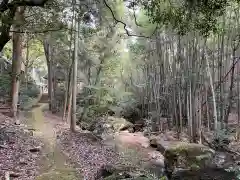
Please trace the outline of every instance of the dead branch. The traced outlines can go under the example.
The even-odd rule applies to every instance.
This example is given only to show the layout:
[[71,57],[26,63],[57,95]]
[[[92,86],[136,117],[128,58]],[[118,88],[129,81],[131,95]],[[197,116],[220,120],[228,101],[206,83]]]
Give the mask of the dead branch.
[[117,19],[113,11],[109,5],[106,1],[107,0],[104,0],[104,3],[105,5],[109,10],[110,11],[115,22],[118,23],[123,24],[124,28],[125,31],[128,36],[136,37],[147,38],[151,38],[155,33],[157,29],[157,25],[156,27],[150,36],[138,35],[134,34],[130,34],[130,33],[127,29],[127,24],[122,21]]

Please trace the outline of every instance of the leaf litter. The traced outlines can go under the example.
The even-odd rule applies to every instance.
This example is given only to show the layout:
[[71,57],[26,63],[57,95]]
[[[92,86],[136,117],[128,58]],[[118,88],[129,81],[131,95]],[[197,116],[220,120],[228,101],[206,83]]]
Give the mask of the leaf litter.
[[[111,167],[117,165],[119,162],[119,154],[111,147],[105,146],[98,141],[93,139],[90,133],[85,133],[79,132],[75,133],[71,133],[67,124],[62,121],[61,117],[55,116],[48,112],[44,112],[43,115],[44,116],[43,120],[46,128],[40,130],[44,131],[40,135],[49,134],[48,130],[56,136],[54,142],[59,152],[53,152],[40,149],[47,143],[41,138],[33,136],[34,132],[38,130],[36,126],[32,127],[25,125],[18,126],[14,125],[13,119],[1,114],[0,115],[0,179],[4,177],[6,173],[14,173],[11,175],[17,175],[12,179],[21,180],[41,180],[41,177],[45,178],[45,175],[51,177],[47,174],[59,174],[59,172],[67,171],[66,167],[61,167],[56,170],[56,161],[46,166],[43,162],[53,154],[63,154],[64,158],[57,158],[62,164],[66,164],[70,168],[75,169],[78,175],[77,179],[82,180],[95,180],[102,179],[102,170],[106,167]],[[47,179],[65,180],[76,179],[75,177],[70,178],[63,178],[56,176]],[[56,156],[54,160],[56,160]]]
[[25,126],[16,126],[13,121],[13,119],[0,113],[0,146],[1,144],[0,151],[0,179],[3,179],[8,172],[10,176],[14,176],[14,179],[18,180],[31,180],[35,178],[39,172],[40,168],[37,163],[43,156],[41,151],[32,154],[29,150],[36,146],[40,147],[43,145],[41,141],[31,136],[31,133],[27,131]]

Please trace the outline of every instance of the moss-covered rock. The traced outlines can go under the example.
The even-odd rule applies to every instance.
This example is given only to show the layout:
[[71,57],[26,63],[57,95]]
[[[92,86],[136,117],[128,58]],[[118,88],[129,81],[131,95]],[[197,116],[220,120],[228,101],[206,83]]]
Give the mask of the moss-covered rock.
[[132,129],[133,125],[133,124],[127,121],[126,119],[117,117],[109,116],[107,117],[106,117],[99,119],[99,121],[95,123],[91,126],[91,130],[96,134],[100,135],[101,134],[108,133],[106,134],[111,134],[125,130]]
[[113,128],[115,132],[119,132],[120,131],[129,129],[133,127],[133,124],[126,120],[127,119],[115,117],[111,116],[110,115],[107,119],[107,123],[111,125]]
[[215,152],[210,148],[206,146],[199,144],[182,142],[178,141],[161,141],[160,139],[152,138],[150,141],[151,145],[156,147],[158,151],[160,151],[164,156],[165,160],[164,161],[166,173],[172,174],[176,168],[176,167],[186,169],[190,169],[194,170],[203,168],[207,166],[212,160],[214,156]]
[[236,176],[237,175],[233,172],[228,172],[221,168],[212,168],[206,167],[208,168],[204,168],[196,170],[185,170],[177,171],[177,172],[173,174],[172,180],[201,180],[230,180],[237,179]]
[[142,174],[133,173],[129,172],[115,172],[109,176],[105,177],[104,180],[153,180],[153,179],[146,176]]

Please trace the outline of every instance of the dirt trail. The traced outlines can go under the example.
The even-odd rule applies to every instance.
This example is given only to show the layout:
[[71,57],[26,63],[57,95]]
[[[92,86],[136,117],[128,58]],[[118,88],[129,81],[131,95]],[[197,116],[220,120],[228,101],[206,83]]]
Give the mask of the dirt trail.
[[47,122],[45,118],[44,117],[43,112],[42,110],[48,105],[45,103],[40,103],[36,106],[30,111],[26,113],[25,117],[27,117],[25,122],[28,126],[30,128],[34,129],[33,134],[33,136],[35,136],[43,141],[45,147],[41,147],[41,152],[42,150],[46,157],[39,162],[41,166],[41,174],[35,179],[38,180],[79,180],[83,179],[77,172],[75,168],[71,167],[68,161],[68,159],[61,151],[57,144],[57,135],[55,131],[54,130],[54,126],[51,122]]

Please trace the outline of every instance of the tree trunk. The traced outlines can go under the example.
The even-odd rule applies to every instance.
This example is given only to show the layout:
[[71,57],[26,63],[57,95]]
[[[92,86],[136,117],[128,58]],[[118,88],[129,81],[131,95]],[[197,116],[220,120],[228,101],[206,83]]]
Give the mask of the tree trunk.
[[231,71],[231,78],[229,90],[228,99],[228,104],[226,110],[226,112],[224,118],[224,128],[227,128],[228,124],[228,119],[230,112],[231,111],[233,102],[232,101],[233,94],[234,78],[235,62],[236,57],[235,56],[236,50],[234,47],[233,52],[232,68]]
[[202,144],[202,108],[201,107],[202,103],[201,88],[200,89],[200,90],[198,98],[199,98],[198,101],[199,116],[199,143]]
[[[53,76],[52,74],[53,79],[52,84],[53,89],[52,90],[52,100],[51,104],[52,108],[52,113],[56,113],[57,111],[57,104],[56,93],[57,85],[56,70],[56,65],[55,67],[52,63],[52,67],[53,71],[52,69],[53,74],[52,72]],[[53,59],[52,57],[51,59]]]
[[[219,71],[218,74],[219,82],[222,82],[223,72],[223,68],[222,64],[223,65],[224,49],[224,32],[221,36],[221,47],[219,48],[220,52],[221,53],[218,53],[219,58],[218,71]],[[223,88],[224,88],[223,84],[225,83],[221,83],[219,87],[220,88],[219,99],[220,102],[219,107],[220,105],[219,112],[219,119],[218,119],[221,125],[221,129],[225,128],[224,127],[223,114],[224,116],[224,93]],[[218,44],[219,44],[220,38],[219,36],[218,40]]]
[[213,112],[214,126],[214,130],[217,130],[218,129],[218,125],[217,112],[216,99],[215,92],[214,88],[213,81],[209,65],[208,55],[206,58],[206,62],[207,66],[206,70],[209,78],[210,84],[211,89],[213,98]]
[[51,49],[50,48],[49,40],[47,39],[45,39],[44,42],[44,49],[47,63],[48,75],[48,89],[49,105],[49,111],[52,111],[53,92],[52,87],[53,89],[53,84],[52,79],[53,81],[53,76],[52,72],[53,74],[52,62],[50,54]]
[[71,79],[72,73],[71,74],[72,70],[72,66],[71,64],[69,71],[69,73],[67,79],[68,79],[67,86],[67,90],[65,94],[64,109],[64,111],[62,119],[65,120],[65,118],[67,110],[68,110],[68,114],[69,113],[69,109],[67,107],[67,103],[70,104],[71,100],[72,100],[70,96],[69,98],[70,94],[70,85],[71,81],[72,77]]
[[193,139],[193,133],[194,135],[193,130],[193,109],[192,111],[193,107],[192,90],[191,86],[192,88],[192,84],[190,81],[189,90],[189,123],[190,137],[192,141]]
[[68,113],[67,116],[68,114],[67,119],[66,121],[70,124],[71,124],[70,118],[71,119],[72,105],[72,92],[71,90],[70,95],[68,105],[67,111],[68,109]]
[[69,97],[67,111],[68,111],[67,114],[66,123],[67,121],[70,125],[71,124],[71,120],[70,122],[71,116],[71,114],[72,110],[71,112],[72,104],[72,85],[73,75],[72,72],[69,80]]
[[190,113],[190,100],[189,96],[190,96],[188,93],[187,98],[187,112],[188,126],[188,130],[189,136],[191,139],[192,135],[192,127]]
[[78,22],[76,19],[75,24],[75,36],[74,51],[74,55],[73,72],[73,76],[72,93],[72,110],[71,117],[70,130],[73,132],[77,131],[76,130],[76,104],[77,88],[77,78],[78,62]]
[[26,59],[24,64],[25,66],[25,80],[24,78],[26,85],[27,88],[28,80],[28,73],[29,59],[29,38],[27,34],[26,39]]
[[206,108],[207,123],[207,128],[209,132],[210,130],[210,125],[209,110],[208,95],[208,85],[205,81],[205,94]]
[[[239,92],[240,88],[239,85],[240,87],[239,79],[237,78],[237,112],[238,116],[237,125],[236,136],[236,140],[239,140],[240,130],[240,90]],[[240,72],[239,63],[238,65],[237,63],[237,76],[238,78],[240,74]]]
[[[19,95],[20,79],[21,70],[22,56],[22,37],[20,33],[13,33],[13,44],[12,71],[12,109],[13,117],[15,121],[16,124],[20,124],[19,120],[17,116],[18,106]],[[21,22],[23,20],[24,12],[24,8],[22,7],[18,7],[15,14],[16,20],[17,21]],[[15,31],[20,31],[21,29],[21,25],[16,25],[13,27]]]
[[48,88],[49,104],[49,110],[52,111],[53,107],[52,109],[53,105],[52,103],[53,101],[53,76],[52,72],[53,74],[52,69],[53,69],[52,66],[52,62],[50,59],[50,61],[47,66],[48,66]]
[[180,125],[180,132],[184,131],[183,130],[183,126],[182,113],[182,105],[181,96],[180,92],[182,91],[179,91],[179,112],[180,120],[179,118],[180,123],[179,121]]
[[[67,104],[68,100],[70,103],[71,99],[69,96],[70,92],[70,83],[71,81],[73,61],[71,61],[71,63],[68,70],[69,71],[68,76],[66,75],[67,77],[65,78],[69,80],[67,82],[66,84],[67,90],[65,94],[64,106],[64,110],[62,120],[66,120],[65,119],[67,108]],[[73,37],[74,33],[73,35],[74,18],[73,18],[71,24],[72,22],[71,27],[71,33],[69,49],[69,59],[71,60],[73,60],[72,51],[72,45]],[[73,17],[75,16],[75,9],[73,12]],[[66,73],[67,75],[67,72]]]

